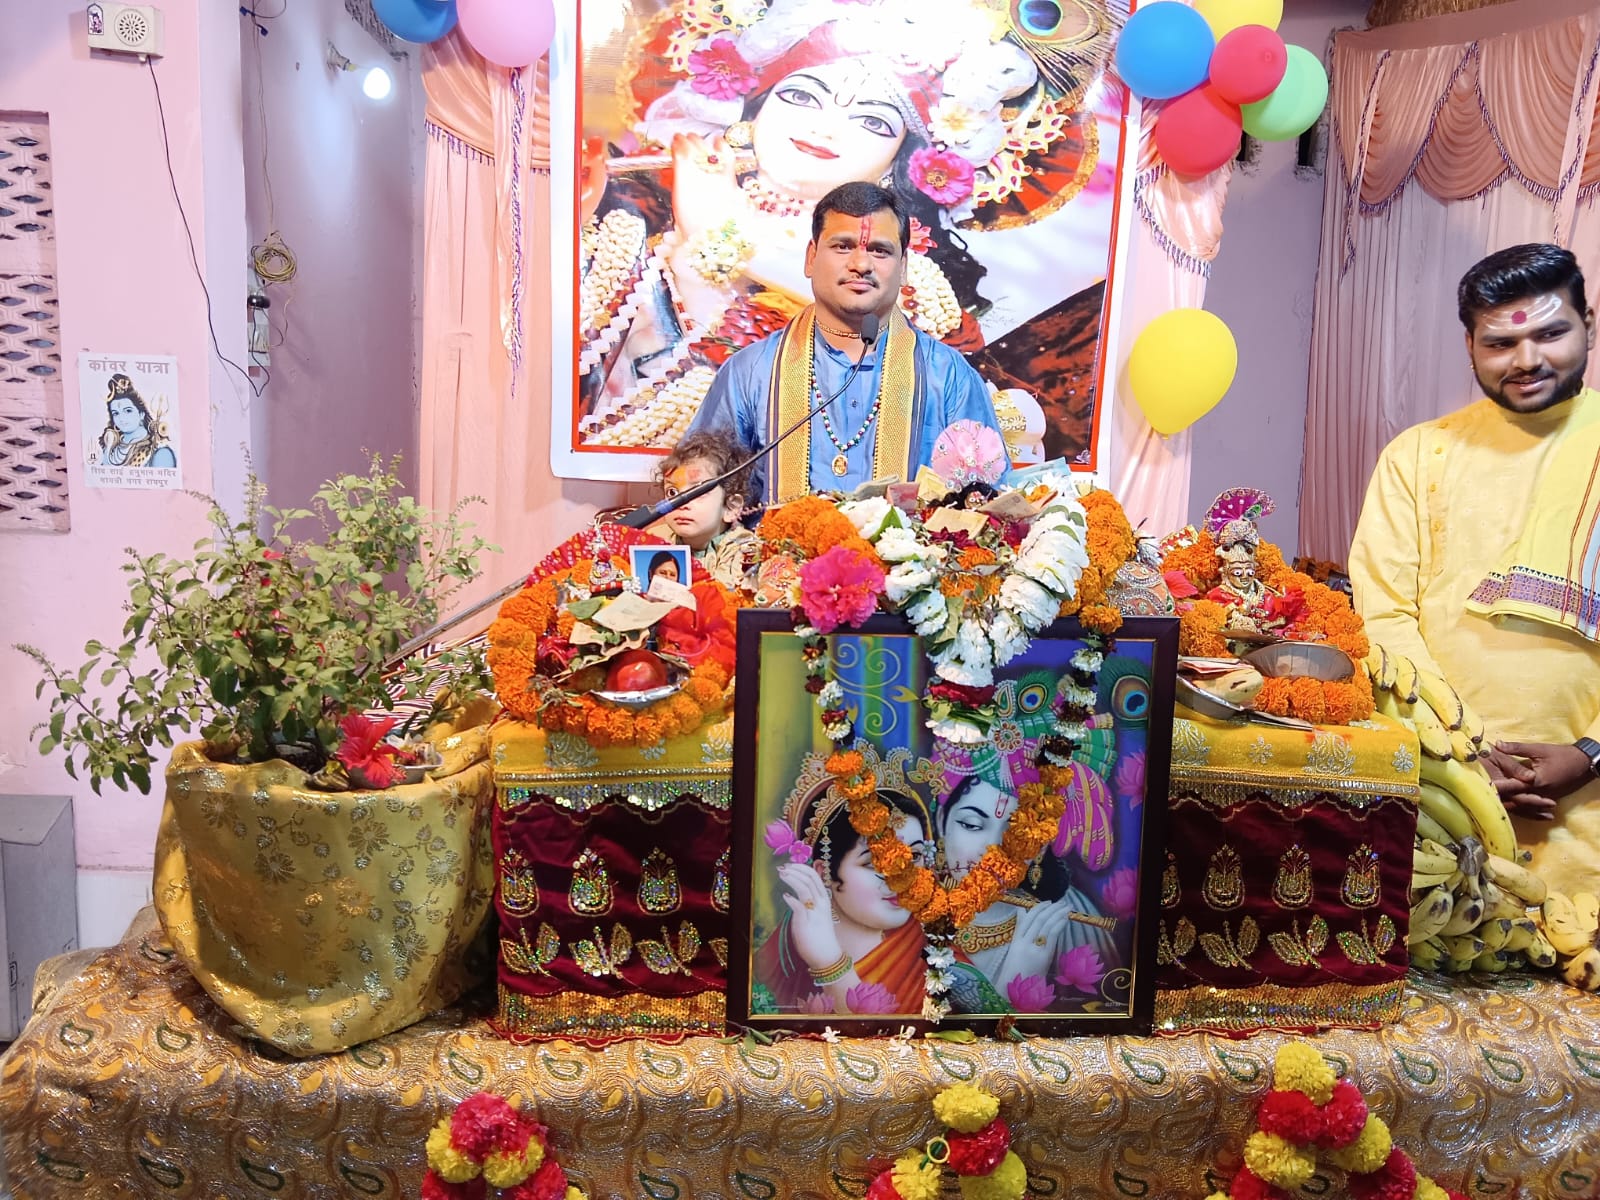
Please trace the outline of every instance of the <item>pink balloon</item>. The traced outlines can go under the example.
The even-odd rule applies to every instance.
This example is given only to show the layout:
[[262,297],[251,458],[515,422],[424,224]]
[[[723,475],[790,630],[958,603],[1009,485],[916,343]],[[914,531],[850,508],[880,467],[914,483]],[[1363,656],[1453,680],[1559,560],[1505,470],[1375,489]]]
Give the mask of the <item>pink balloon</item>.
[[486,59],[504,67],[517,68],[536,62],[549,48],[555,31],[555,14],[551,0],[458,0],[457,7],[461,29],[469,44]]
[[1243,131],[1240,107],[1220,96],[1213,86],[1205,85],[1168,102],[1160,113],[1155,126],[1155,144],[1162,158],[1175,173],[1187,176],[1203,176],[1222,167],[1238,153]]
[[1232,30],[1219,41],[1210,63],[1210,83],[1225,100],[1241,105],[1259,102],[1272,93],[1284,79],[1287,65],[1287,49],[1280,35],[1272,29],[1258,25],[1245,25]]

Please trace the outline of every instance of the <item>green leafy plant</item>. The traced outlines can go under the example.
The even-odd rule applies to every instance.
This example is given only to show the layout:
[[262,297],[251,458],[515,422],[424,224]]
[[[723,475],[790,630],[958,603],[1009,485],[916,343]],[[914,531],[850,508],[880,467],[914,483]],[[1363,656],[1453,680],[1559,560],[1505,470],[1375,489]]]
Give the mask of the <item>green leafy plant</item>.
[[[88,641],[86,662],[74,669],[59,668],[36,647],[17,645],[45,670],[36,695],[52,689],[50,718],[35,728],[41,752],[65,751],[69,775],[85,769],[96,792],[104,779],[148,793],[156,747],[172,747],[174,731],[198,732],[217,761],[260,762],[279,756],[309,771],[319,770],[340,741],[339,721],[348,713],[394,706],[383,668],[405,642],[434,623],[449,597],[479,574],[478,555],[494,548],[469,533],[458,506],[440,517],[400,492],[397,463],[379,456],[366,475],[346,474],[321,486],[308,510],[268,508],[263,486],[252,477],[243,518],[234,523],[213,500],[209,518],[213,528],[189,560],[128,550],[129,612],[120,646]],[[429,695],[446,678],[457,692],[490,687],[481,650],[469,645],[430,659],[425,670],[403,673],[403,697]]]

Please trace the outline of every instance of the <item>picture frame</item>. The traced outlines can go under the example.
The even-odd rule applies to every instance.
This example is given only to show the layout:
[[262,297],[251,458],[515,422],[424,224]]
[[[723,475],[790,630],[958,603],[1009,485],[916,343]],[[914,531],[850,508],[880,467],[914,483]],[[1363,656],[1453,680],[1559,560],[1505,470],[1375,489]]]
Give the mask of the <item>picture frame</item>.
[[[806,683],[800,640],[787,611],[743,610],[738,617],[727,1014],[730,1029],[871,1035],[934,1027],[924,1014],[927,936],[872,865],[870,851],[849,824],[848,806],[824,765],[831,746]],[[955,936],[950,1011],[937,1027],[1058,1036],[1149,1032],[1154,1010],[1156,924],[1159,910],[1178,637],[1176,617],[1129,618],[1105,646],[1090,733],[1074,756],[1073,777],[1057,836],[1030,865],[1022,886],[1005,893]],[[916,633],[899,617],[873,616],[863,627],[829,635],[830,676],[842,687],[858,738],[901,839],[946,884],[956,883],[987,846],[999,846],[1023,784],[1036,780],[1036,744],[1053,723],[1074,653],[1094,646],[1075,620],[1059,620],[1039,633],[1028,650],[996,673],[995,719],[984,742],[964,748],[932,738],[921,701],[931,670]]]
[[687,587],[691,579],[691,556],[689,547],[681,545],[647,544],[629,547],[629,568],[642,593],[648,593],[656,573],[663,565],[670,562],[677,572],[671,581]]

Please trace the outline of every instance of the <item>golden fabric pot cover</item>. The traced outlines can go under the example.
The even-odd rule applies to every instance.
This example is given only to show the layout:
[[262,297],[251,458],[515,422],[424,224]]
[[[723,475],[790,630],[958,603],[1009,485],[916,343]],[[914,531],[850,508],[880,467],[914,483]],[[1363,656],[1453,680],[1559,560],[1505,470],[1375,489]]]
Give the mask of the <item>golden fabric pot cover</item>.
[[170,942],[204,988],[247,1034],[297,1057],[340,1050],[407,1026],[456,999],[485,972],[468,967],[468,952],[488,913],[494,884],[489,819],[493,791],[485,725],[443,738],[441,778],[379,791],[332,793],[309,790],[305,773],[282,760],[244,766],[216,764],[194,742],[177,747],[167,773],[166,801],[157,840],[153,899]]

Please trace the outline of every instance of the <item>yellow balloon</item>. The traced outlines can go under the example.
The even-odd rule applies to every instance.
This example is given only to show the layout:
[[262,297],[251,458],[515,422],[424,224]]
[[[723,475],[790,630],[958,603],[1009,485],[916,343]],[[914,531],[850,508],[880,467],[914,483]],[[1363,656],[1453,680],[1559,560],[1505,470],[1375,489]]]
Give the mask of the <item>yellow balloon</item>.
[[1148,324],[1135,341],[1128,362],[1129,385],[1152,428],[1165,436],[1181,431],[1211,410],[1225,396],[1236,374],[1238,362],[1237,344],[1223,320],[1201,309],[1175,309],[1156,318]]
[[1246,25],[1259,25],[1276,30],[1283,16],[1284,0],[1194,0],[1193,8],[1204,17],[1218,40],[1234,29]]

